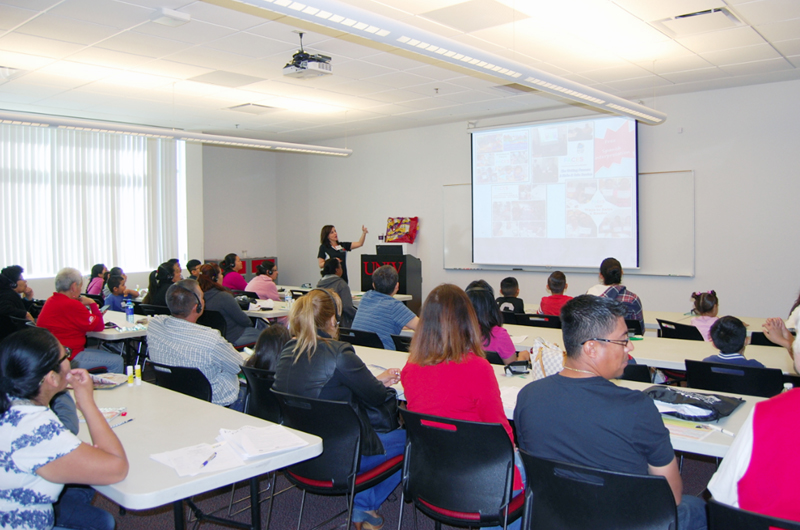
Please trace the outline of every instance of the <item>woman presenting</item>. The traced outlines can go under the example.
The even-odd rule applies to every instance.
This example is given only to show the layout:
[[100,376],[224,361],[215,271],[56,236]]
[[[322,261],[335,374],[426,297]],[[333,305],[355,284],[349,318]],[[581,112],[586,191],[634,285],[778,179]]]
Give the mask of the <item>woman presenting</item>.
[[362,225],[362,234],[358,242],[339,242],[336,228],[332,225],[324,225],[321,231],[320,244],[318,255],[319,268],[322,269],[326,259],[335,258],[341,262],[343,270],[342,279],[349,284],[348,279],[346,261],[346,252],[362,247],[364,243],[368,231],[366,227]]

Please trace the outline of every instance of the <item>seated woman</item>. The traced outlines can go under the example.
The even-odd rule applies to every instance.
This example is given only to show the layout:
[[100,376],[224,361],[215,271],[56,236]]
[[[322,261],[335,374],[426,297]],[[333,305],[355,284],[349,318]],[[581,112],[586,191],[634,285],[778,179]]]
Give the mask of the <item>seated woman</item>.
[[281,300],[275,280],[277,279],[278,271],[274,261],[268,260],[258,264],[256,271],[256,275],[246,286],[243,290],[257,293],[259,299],[266,300],[280,301]]
[[229,253],[219,265],[222,271],[223,275],[222,285],[228,289],[241,291],[246,290],[247,282],[239,272],[242,268],[243,265],[239,257],[234,253]]
[[108,274],[108,270],[104,264],[95,264],[92,268],[89,283],[88,282],[86,293],[93,295],[101,295]]
[[29,311],[31,305],[33,300],[33,290],[29,288],[26,281],[22,275],[24,269],[16,264],[5,268],[0,271],[0,315],[5,316],[11,316],[19,318],[24,318],[33,322],[34,318]]
[[[497,379],[492,367],[485,358],[479,324],[473,307],[464,291],[452,284],[442,284],[435,288],[425,300],[420,317],[420,324],[411,343],[408,361],[401,374],[408,410],[421,413],[468,421],[502,424],[513,445],[514,436],[504,411]],[[517,458],[513,487],[515,492],[523,488],[522,462]]]
[[342,279],[343,269],[341,261],[335,258],[329,258],[325,263],[321,272],[322,277],[317,284],[317,288],[334,290],[340,298],[342,303],[342,319],[340,326],[344,328],[350,328],[356,313],[356,309],[353,305],[351,291],[348,284]]
[[148,291],[142,302],[146,304],[161,306],[166,307],[166,292],[172,284],[181,280],[181,270],[179,264],[171,264],[169,261],[161,264],[157,269],[150,273]]
[[[273,388],[281,392],[320,399],[349,402],[361,420],[361,453],[360,472],[367,471],[404,452],[405,430],[398,429],[385,433],[376,432],[370,423],[365,406],[379,407],[392,395],[388,388],[399,381],[399,368],[388,369],[375,378],[355,352],[351,344],[336,340],[338,333],[337,323],[341,306],[338,296],[331,291],[315,289],[298,299],[293,306],[290,315],[290,326],[296,338],[286,344],[278,360]],[[357,530],[379,530],[383,524],[383,518],[375,512],[400,482],[400,471],[374,487],[356,494],[352,519]]]
[[484,280],[470,282],[467,288],[466,293],[475,311],[481,333],[483,349],[487,351],[495,351],[499,356],[505,365],[518,360],[530,360],[530,353],[525,349],[518,354],[509,334],[502,326],[502,316],[495,299],[492,287]]
[[254,343],[258,340],[260,333],[253,325],[249,317],[244,313],[231,293],[221,284],[222,274],[217,264],[209,263],[200,267],[198,283],[204,294],[205,304],[205,310],[218,311],[225,319],[227,328],[225,338],[235,346],[240,346]]
[[[93,400],[93,382],[84,369],[71,369],[65,350],[51,333],[41,328],[32,328],[17,332],[0,343],[0,451],[4,456],[5,465],[0,467],[0,481],[5,494],[0,501],[0,511],[10,528],[51,529],[54,523],[52,503],[56,502],[65,483],[103,485],[112,484],[124,480],[128,471],[128,462],[121,444]],[[68,383],[73,387],[76,402],[84,417],[92,439],[92,443],[83,443],[62,424],[48,406],[55,395],[65,389]],[[86,520],[89,525],[96,521]]]
[[271,325],[262,331],[255,346],[255,350],[252,356],[243,365],[256,368],[275,372],[278,358],[285,344],[291,339],[291,335],[287,328],[281,324],[277,323]]
[[627,309],[625,317],[626,320],[638,320],[641,324],[643,330],[645,328],[642,305],[640,298],[634,293],[630,291],[621,283],[623,272],[620,262],[614,258],[610,257],[604,260],[601,264],[599,275],[602,284],[595,285],[587,291],[587,294],[609,298],[615,300],[624,304]]

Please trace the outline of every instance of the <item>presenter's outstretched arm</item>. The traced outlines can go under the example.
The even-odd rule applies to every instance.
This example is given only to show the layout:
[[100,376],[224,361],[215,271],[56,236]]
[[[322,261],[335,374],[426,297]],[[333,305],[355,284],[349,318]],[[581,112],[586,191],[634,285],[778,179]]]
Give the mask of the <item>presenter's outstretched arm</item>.
[[363,224],[362,227],[362,234],[358,242],[353,242],[351,245],[351,250],[353,250],[362,247],[364,244],[366,236],[368,232],[368,230]]

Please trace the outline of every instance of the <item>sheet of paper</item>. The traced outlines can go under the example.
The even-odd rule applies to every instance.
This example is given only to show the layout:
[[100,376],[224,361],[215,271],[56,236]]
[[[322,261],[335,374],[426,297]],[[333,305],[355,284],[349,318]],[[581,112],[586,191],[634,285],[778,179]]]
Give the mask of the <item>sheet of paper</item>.
[[713,415],[713,412],[699,407],[687,404],[678,404],[668,403],[656,400],[655,401],[657,408],[660,413],[669,412],[678,412],[685,415],[700,418],[709,417]]
[[220,434],[218,438],[227,441],[246,458],[251,458],[263,456],[307,445],[309,443],[279,424],[264,427],[245,426],[235,431],[220,428]]
[[[205,443],[172,451],[150,455],[153,460],[175,469],[179,476],[193,476],[203,473],[211,473],[241,466],[245,463],[228,443],[222,442],[213,445]],[[203,465],[204,461],[209,463]]]
[[681,420],[676,418],[662,417],[665,425],[669,431],[671,436],[698,441],[702,440],[711,434],[714,430],[706,425],[699,423]]
[[521,343],[525,341],[528,337],[527,335],[511,335],[510,337],[512,342],[516,345]]

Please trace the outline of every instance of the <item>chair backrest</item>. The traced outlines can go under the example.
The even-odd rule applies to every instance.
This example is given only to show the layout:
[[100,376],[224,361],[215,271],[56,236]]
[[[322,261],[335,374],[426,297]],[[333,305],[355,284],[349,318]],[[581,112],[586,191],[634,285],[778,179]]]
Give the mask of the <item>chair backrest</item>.
[[781,347],[781,346],[771,341],[767,338],[763,332],[757,331],[753,331],[750,336],[750,344],[760,346],[770,346]]
[[157,385],[195,398],[210,402],[212,401],[212,389],[208,380],[202,372],[198,368],[179,367],[175,367],[150,361],[150,364],[153,366]]
[[358,346],[370,347],[380,349],[384,349],[383,343],[377,333],[347,328],[339,328],[339,340],[348,342],[351,344]]
[[274,380],[275,372],[246,366],[242,366],[242,370],[247,381],[248,387],[248,395],[245,409],[245,413],[271,422],[280,424],[282,421],[282,415],[280,405],[276,395],[271,390]]
[[776,518],[739,509],[719,502],[712,499],[707,503],[708,523],[708,530],[767,530],[774,528],[788,530],[800,530],[800,522]]
[[1,340],[15,332],[17,328],[15,324],[11,319],[10,315],[0,315],[0,340]]
[[165,315],[170,315],[171,313],[168,307],[164,306],[155,305],[142,303],[139,306],[144,315],[148,316]]
[[503,319],[503,323],[506,324],[517,324],[517,321],[515,313],[511,311],[503,311],[501,312]]
[[665,338],[702,341],[704,340],[702,333],[694,326],[690,325],[682,324],[661,319],[657,319],[660,329],[661,337]]
[[497,352],[485,350],[486,357],[487,361],[491,364],[500,365],[505,365],[502,359]]
[[353,408],[346,402],[331,401],[297,396],[277,391],[273,387],[272,391],[279,401],[283,415],[283,425],[304,432],[319,436],[323,441],[323,453],[315,458],[288,467],[289,474],[304,478],[303,482],[310,484],[318,480],[322,489],[340,492],[348,491],[349,479],[355,475],[360,455],[360,422]]
[[206,309],[201,316],[197,319],[196,323],[208,327],[218,330],[223,338],[226,336],[227,330],[227,324],[225,318],[219,311],[209,310]]
[[685,360],[686,368],[687,386],[692,388],[764,397],[773,397],[783,391],[783,375],[781,369],[741,366],[732,364]]
[[561,321],[559,316],[547,315],[515,313],[516,324],[521,325],[537,327],[561,329]]
[[410,346],[412,338],[411,336],[397,335],[391,335],[396,349],[397,351],[404,352],[408,353],[410,350]]
[[101,295],[96,295],[85,293],[81,294],[93,300],[101,307],[104,305],[104,297]]
[[31,321],[26,318],[17,317],[9,315],[8,317],[15,328],[16,331],[22,330],[30,326],[36,327],[34,322]]
[[257,293],[251,291],[241,290],[231,290],[231,294],[232,293],[234,297],[243,295],[248,297],[252,299],[258,299],[259,297]]
[[653,475],[636,475],[596,469],[589,467],[552,461],[536,457],[520,450],[527,477],[528,486],[523,530],[571,530],[624,528],[628,530],[674,530],[677,526],[677,510],[673,494],[665,477]]
[[625,323],[628,328],[629,333],[633,333],[635,335],[640,336],[644,336],[644,330],[641,321],[634,319],[625,319]]
[[648,383],[652,383],[652,379],[649,366],[644,365],[632,364],[628,364],[625,368],[624,372],[620,379],[623,380],[635,381]]
[[457,420],[422,414],[401,409],[407,432],[407,438],[403,474],[403,491],[407,500],[411,500],[419,510],[438,520],[447,522],[447,511],[463,514],[479,514],[480,521],[497,520],[510,501],[512,493],[514,468],[514,450],[503,425]]

